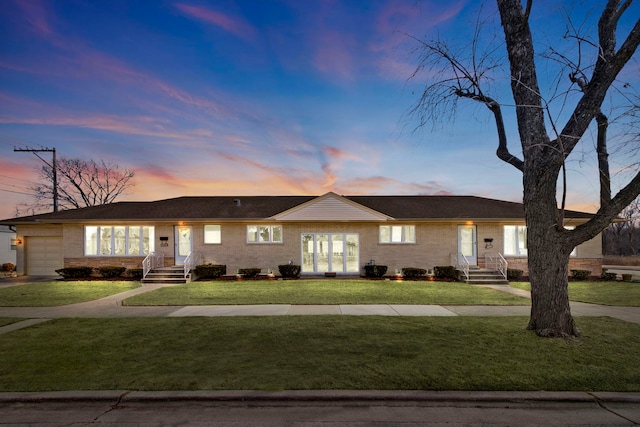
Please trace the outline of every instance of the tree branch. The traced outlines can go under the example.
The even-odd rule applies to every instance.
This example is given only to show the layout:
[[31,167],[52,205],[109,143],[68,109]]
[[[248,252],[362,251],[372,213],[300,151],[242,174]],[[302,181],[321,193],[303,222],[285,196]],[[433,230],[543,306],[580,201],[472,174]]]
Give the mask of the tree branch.
[[640,19],[638,19],[619,50],[615,53],[617,22],[630,4],[629,0],[625,1],[621,8],[617,8],[621,0],[609,0],[599,22],[598,28],[600,51],[591,79],[584,89],[584,94],[576,106],[573,113],[561,133],[567,142],[567,153],[571,152],[600,110],[604,97],[618,74],[637,49],[640,43]]
[[640,188],[640,172],[638,172],[631,181],[612,198],[608,203],[603,204],[595,215],[587,222],[576,227],[577,228],[566,234],[569,236],[569,244],[573,247],[598,235],[604,228],[608,227],[611,223],[624,208],[631,204],[638,195],[638,188]]
[[496,152],[497,157],[509,164],[510,164],[522,172],[524,169],[524,162],[510,153],[507,144],[508,140],[507,139],[501,108],[499,103],[493,99],[480,93],[474,93],[458,89],[455,92],[457,96],[471,99],[483,103],[493,113],[498,133],[498,148]]

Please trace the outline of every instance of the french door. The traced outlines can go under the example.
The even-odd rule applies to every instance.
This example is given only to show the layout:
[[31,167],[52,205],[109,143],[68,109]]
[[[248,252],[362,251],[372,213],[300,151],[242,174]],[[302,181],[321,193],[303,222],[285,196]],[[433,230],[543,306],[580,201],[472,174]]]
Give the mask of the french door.
[[359,235],[354,233],[306,233],[301,235],[301,248],[302,256],[301,269],[302,273],[322,273],[326,272],[347,273],[359,273],[360,269],[359,264]]

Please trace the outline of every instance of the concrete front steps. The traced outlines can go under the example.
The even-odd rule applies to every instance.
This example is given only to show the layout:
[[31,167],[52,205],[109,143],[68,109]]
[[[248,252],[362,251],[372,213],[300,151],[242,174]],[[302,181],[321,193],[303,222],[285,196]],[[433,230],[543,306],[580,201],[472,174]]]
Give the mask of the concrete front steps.
[[187,283],[187,280],[184,276],[184,268],[181,266],[174,266],[170,267],[163,267],[151,270],[147,275],[141,282],[144,284],[182,284]]
[[509,281],[504,278],[500,272],[493,270],[474,267],[469,268],[469,278],[465,280],[464,275],[461,271],[460,274],[460,278],[464,281],[469,284],[501,284],[508,285]]

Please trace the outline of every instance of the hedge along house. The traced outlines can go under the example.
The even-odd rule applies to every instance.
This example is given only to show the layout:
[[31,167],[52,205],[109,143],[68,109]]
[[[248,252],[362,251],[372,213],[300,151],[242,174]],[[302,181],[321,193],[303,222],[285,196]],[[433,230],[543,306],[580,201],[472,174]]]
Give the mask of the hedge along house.
[[[185,197],[149,202],[124,202],[5,220],[0,223],[15,226],[17,233],[17,270],[20,275],[54,275],[57,268],[76,266],[96,267],[110,265],[139,268],[149,254],[163,255],[165,265],[183,265],[189,255],[199,263],[225,264],[229,274],[243,268],[256,268],[277,273],[279,264],[300,264],[302,275],[316,275],[331,271],[339,275],[360,275],[366,263],[388,266],[390,274],[407,266],[430,269],[436,266],[456,265],[460,269],[486,266],[489,260],[505,258],[509,267],[527,271],[526,229],[522,204],[471,196],[344,196],[328,193],[318,197],[310,196]],[[601,241],[599,236],[575,248],[569,268],[590,270],[594,276],[601,273],[602,258]],[[591,214],[567,210],[565,226],[572,227],[589,219]]]

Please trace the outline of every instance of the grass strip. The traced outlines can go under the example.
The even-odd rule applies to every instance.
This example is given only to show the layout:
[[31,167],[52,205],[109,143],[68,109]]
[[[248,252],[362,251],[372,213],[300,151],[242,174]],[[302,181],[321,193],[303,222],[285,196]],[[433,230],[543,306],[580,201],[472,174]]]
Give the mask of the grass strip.
[[140,283],[136,281],[48,281],[8,287],[0,290],[0,306],[9,307],[30,307],[57,306],[89,301],[94,300],[140,287]]
[[288,316],[284,317],[80,319],[58,319],[0,336],[0,391],[91,390],[96,389],[175,390],[393,389],[398,390],[513,390],[640,391],[640,373],[637,357],[640,352],[640,326],[609,318],[577,318],[584,336],[573,340],[544,339],[525,329],[527,317],[462,317],[444,318],[320,316]]
[[456,282],[360,280],[356,279],[344,280],[322,280],[252,281],[218,281],[194,282],[178,286],[164,288],[129,298],[124,301],[124,305],[219,305],[242,304],[415,304],[456,305],[530,305],[530,299],[520,297],[489,289]]
[[[640,283],[628,282],[602,282],[594,281],[592,282],[569,282],[568,287],[570,301],[581,302],[613,306],[621,306],[640,307]],[[510,286],[521,289],[530,290],[530,282],[511,282]]]

